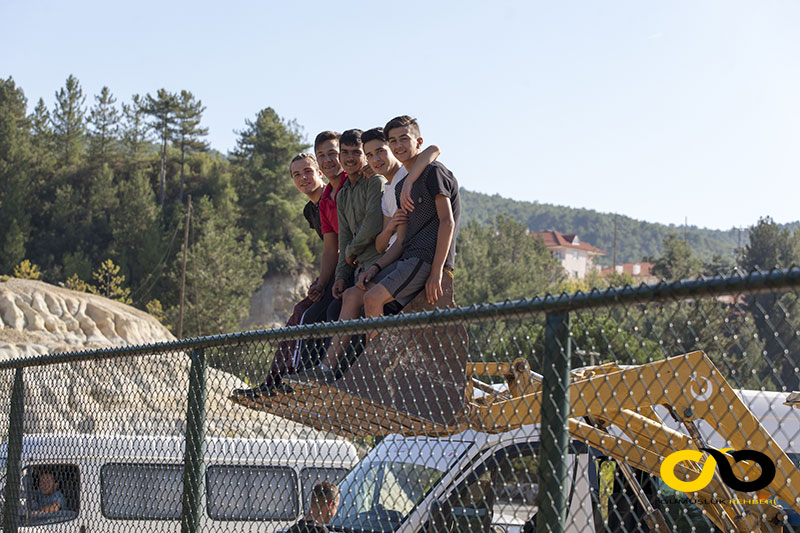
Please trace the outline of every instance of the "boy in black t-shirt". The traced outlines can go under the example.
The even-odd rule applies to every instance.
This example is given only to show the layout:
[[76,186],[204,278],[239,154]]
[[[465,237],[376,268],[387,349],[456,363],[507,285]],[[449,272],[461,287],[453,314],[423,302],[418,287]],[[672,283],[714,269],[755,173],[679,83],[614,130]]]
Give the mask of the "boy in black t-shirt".
[[[455,246],[460,215],[460,198],[457,180],[447,168],[437,161],[428,165],[420,178],[412,186],[410,192],[413,209],[409,212],[407,225],[398,229],[398,242],[402,242],[401,248],[393,253],[391,248],[379,261],[364,273],[358,281],[358,288],[366,291],[363,295],[365,314],[369,318],[383,315],[383,306],[394,300],[405,306],[424,287],[427,301],[433,306],[443,293],[441,283],[443,275],[451,275],[454,266]],[[423,141],[416,120],[407,115],[394,118],[384,128],[392,151],[396,158],[408,168],[416,161]],[[402,181],[396,189],[398,204],[403,186]]]

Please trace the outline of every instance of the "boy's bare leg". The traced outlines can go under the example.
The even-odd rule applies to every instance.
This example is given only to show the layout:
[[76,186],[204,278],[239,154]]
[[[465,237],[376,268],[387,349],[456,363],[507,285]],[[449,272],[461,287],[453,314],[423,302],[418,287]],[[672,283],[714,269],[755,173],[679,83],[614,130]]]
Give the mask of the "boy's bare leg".
[[[351,287],[344,292],[342,298],[342,306],[339,318],[340,321],[355,319],[360,317],[360,311],[363,304],[364,306],[364,291],[356,287]],[[332,338],[321,363],[331,369],[335,369],[344,353],[345,348],[350,341],[351,335],[341,335],[337,334]]]
[[[374,318],[383,316],[384,306],[395,299],[382,284],[375,284],[363,294],[363,302],[366,318]],[[372,331],[367,334],[367,340],[372,340],[377,336],[378,332]]]

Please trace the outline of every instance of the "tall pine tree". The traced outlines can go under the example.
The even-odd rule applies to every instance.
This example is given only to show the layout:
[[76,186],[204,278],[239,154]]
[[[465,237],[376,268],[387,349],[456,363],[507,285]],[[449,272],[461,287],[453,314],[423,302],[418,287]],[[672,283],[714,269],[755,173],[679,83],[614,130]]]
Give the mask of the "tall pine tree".
[[157,91],[156,98],[147,93],[146,113],[152,118],[150,124],[152,129],[157,133],[161,146],[160,151],[161,161],[159,177],[159,205],[163,207],[165,198],[166,164],[168,143],[174,139],[177,121],[176,114],[177,100],[176,96],[162,88]]
[[27,101],[21,88],[17,87],[13,79],[10,77],[4,80],[0,79],[0,272],[8,273],[26,257],[26,245],[30,232],[30,216],[27,208],[31,187],[29,181],[30,153],[30,125],[26,113]]
[[126,157],[134,174],[138,171],[149,140],[150,126],[147,121],[147,101],[138,94],[133,94],[130,104],[122,103],[122,112],[123,118],[121,128],[121,139]]
[[[219,334],[238,330],[248,311],[248,301],[261,280],[256,259],[251,248],[250,235],[238,228],[233,213],[224,213],[217,209],[208,198],[202,198],[197,202],[195,222],[198,236],[196,241],[190,244],[187,256],[185,309],[183,330],[185,335]],[[173,270],[175,284],[180,278],[182,253],[178,253]],[[177,314],[177,305],[169,312],[174,318]]]
[[293,121],[283,121],[271,107],[258,112],[255,121],[246,120],[246,129],[240,132],[236,148],[233,153],[233,162],[236,170],[234,183],[242,210],[242,227],[253,235],[259,249],[266,251],[267,267],[284,269],[312,260],[312,238],[302,217],[302,209],[305,199],[295,188],[289,176],[289,162],[295,155],[309,147],[303,143],[299,126]]
[[[161,237],[158,210],[155,197],[148,178],[142,171],[137,171],[128,179],[120,183],[118,189],[119,207],[111,221],[111,229],[113,238],[111,250],[124,272],[127,272],[132,287],[139,288],[147,275],[159,262],[159,258],[164,252],[160,241]],[[143,296],[142,292],[137,292],[136,296]]]
[[115,105],[116,100],[107,86],[103,86],[100,94],[95,96],[95,106],[90,110],[89,121],[90,127],[89,140],[90,158],[95,165],[99,167],[110,163],[109,158],[117,138],[120,119],[119,112]]
[[67,79],[64,87],[56,93],[56,105],[52,114],[52,119],[55,141],[59,163],[65,167],[75,167],[79,162],[83,149],[86,130],[85,116],[86,110],[84,106],[85,96],[78,80],[71,74]]
[[196,100],[191,92],[183,90],[177,98],[176,115],[177,124],[176,128],[175,141],[180,151],[180,178],[179,201],[182,202],[184,190],[185,174],[185,160],[188,153],[196,151],[207,151],[208,144],[200,139],[208,134],[208,128],[200,128],[200,122],[205,108],[200,100]]

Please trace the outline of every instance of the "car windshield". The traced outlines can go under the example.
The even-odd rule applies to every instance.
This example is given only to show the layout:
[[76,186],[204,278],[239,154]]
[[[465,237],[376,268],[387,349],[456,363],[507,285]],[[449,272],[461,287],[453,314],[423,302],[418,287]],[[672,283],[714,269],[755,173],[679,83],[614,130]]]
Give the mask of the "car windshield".
[[329,527],[332,531],[361,532],[385,532],[394,531],[424,497],[444,473],[440,470],[423,465],[388,461],[359,464],[340,484],[341,501],[337,512]]

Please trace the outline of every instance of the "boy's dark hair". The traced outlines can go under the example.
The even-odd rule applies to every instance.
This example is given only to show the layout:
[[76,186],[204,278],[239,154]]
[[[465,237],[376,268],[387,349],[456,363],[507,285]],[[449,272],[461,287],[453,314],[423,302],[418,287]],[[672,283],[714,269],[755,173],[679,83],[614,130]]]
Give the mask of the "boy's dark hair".
[[368,130],[363,133],[361,137],[362,143],[366,144],[370,141],[374,140],[378,140],[387,143],[388,141],[384,133],[384,129],[380,127],[376,127]]
[[408,115],[403,115],[394,118],[389,121],[384,128],[385,135],[388,137],[391,129],[408,126],[410,132],[418,138],[420,135],[420,130],[416,119]]
[[333,140],[339,142],[340,134],[334,131],[327,130],[318,134],[315,139],[314,144],[314,151],[316,152],[319,145],[326,141]]
[[311,493],[310,501],[325,504],[327,504],[334,501],[339,493],[339,490],[337,486],[327,481],[321,481],[314,486]]
[[351,146],[362,146],[362,130],[358,129],[351,129],[343,132],[339,138],[339,142],[340,146],[345,144]]

